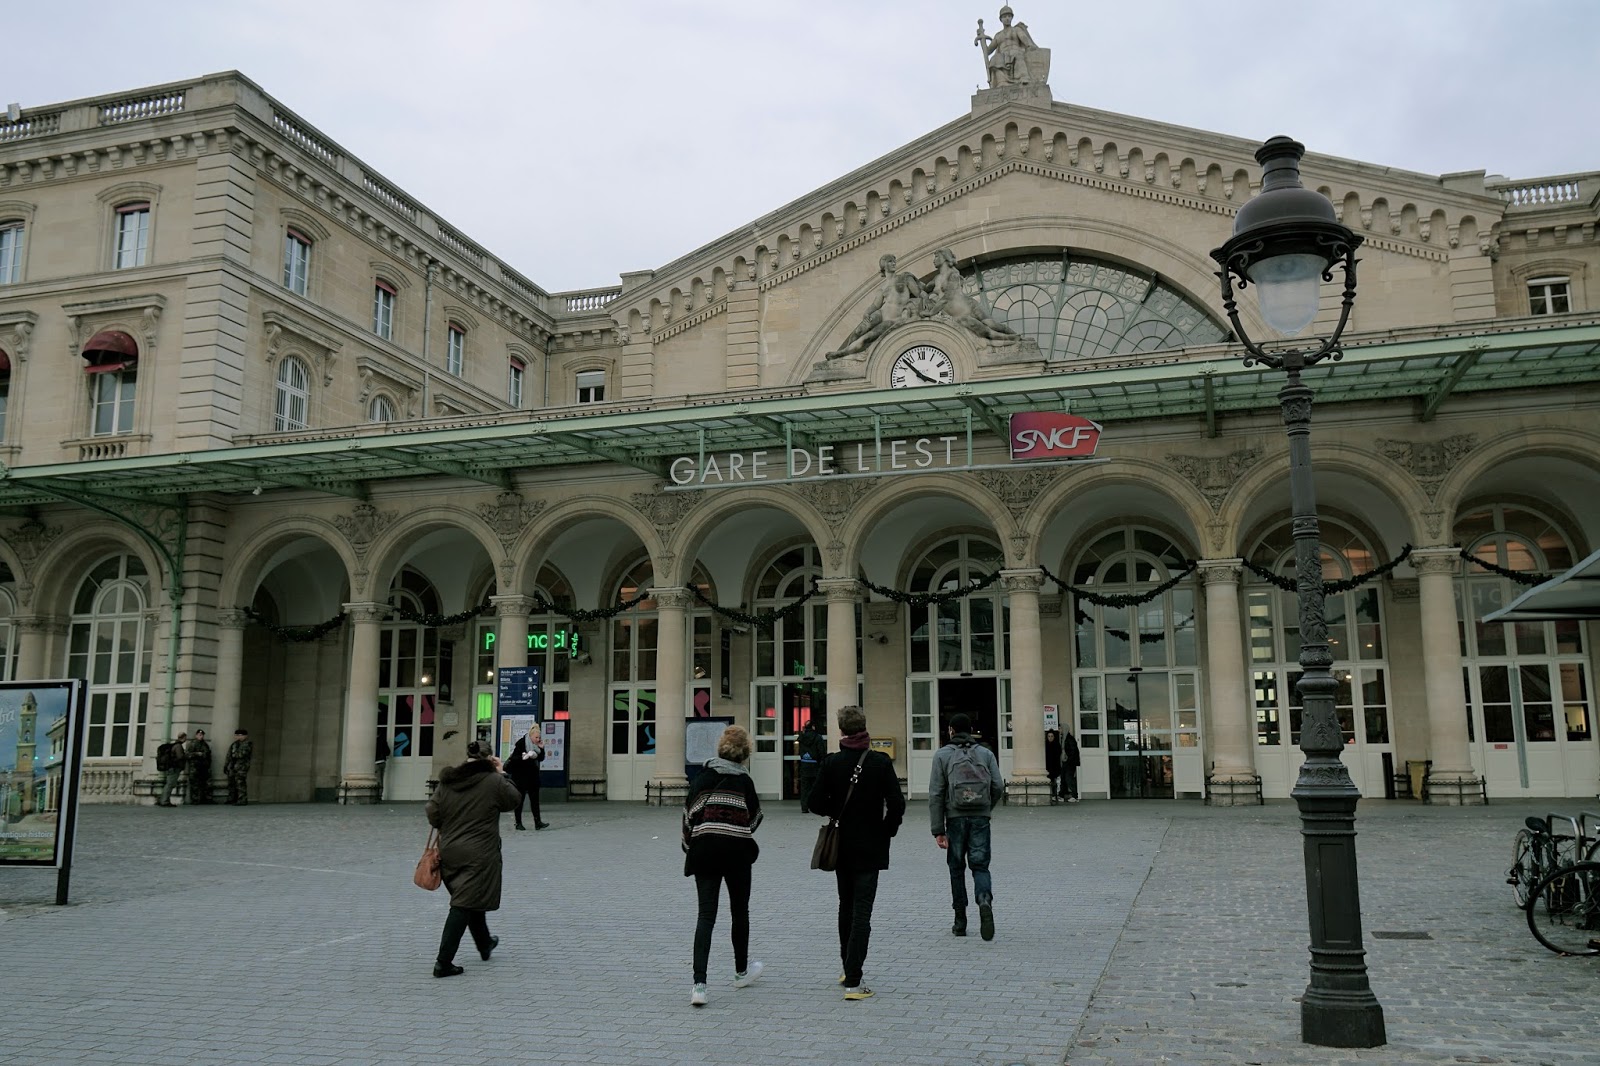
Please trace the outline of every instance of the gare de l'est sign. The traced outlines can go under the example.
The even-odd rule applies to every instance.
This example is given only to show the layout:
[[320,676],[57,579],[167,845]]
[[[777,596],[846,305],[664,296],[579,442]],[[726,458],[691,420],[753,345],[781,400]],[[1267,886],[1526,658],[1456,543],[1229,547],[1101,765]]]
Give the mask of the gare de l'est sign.
[[[812,448],[794,447],[676,457],[668,466],[672,488],[703,488],[794,481],[825,477],[861,477],[953,469],[974,469],[971,432],[955,433],[818,445]],[[1057,412],[1029,412],[1010,415],[1009,436],[1011,462],[1078,462],[1095,459],[1102,426],[1081,416]]]

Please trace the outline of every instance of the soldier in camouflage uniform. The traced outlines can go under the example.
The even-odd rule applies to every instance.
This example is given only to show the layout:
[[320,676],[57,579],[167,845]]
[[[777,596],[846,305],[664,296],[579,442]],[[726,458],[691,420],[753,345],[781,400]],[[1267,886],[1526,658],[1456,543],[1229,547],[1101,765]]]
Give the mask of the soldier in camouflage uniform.
[[227,780],[227,803],[231,805],[247,805],[247,777],[253,753],[253,746],[245,729],[237,729],[234,734],[234,739],[227,751],[224,768],[224,772]]
[[194,737],[186,744],[186,767],[188,774],[188,788],[189,804],[209,804],[214,802],[210,777],[212,758],[212,751],[205,737],[204,730],[196,730]]

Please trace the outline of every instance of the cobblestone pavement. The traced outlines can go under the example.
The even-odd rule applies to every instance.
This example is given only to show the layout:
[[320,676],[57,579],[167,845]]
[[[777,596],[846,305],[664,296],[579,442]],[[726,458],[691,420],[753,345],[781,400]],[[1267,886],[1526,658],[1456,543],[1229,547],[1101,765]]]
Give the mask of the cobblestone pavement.
[[[866,1064],[1437,1063],[1600,1063],[1600,959],[1557,959],[1533,941],[1502,880],[1514,831],[1526,814],[1584,807],[1570,800],[1460,809],[1363,802],[1358,845],[1372,985],[1386,1012],[1388,1047],[1341,1053],[1299,1044],[1297,999],[1307,982],[1306,919],[1298,819],[1290,802],[1226,811],[1183,802],[1088,802],[1072,806],[1001,810],[996,823],[997,939],[950,936],[947,874],[915,803],[880,886],[867,979],[877,997],[853,1004],[840,1000],[832,876],[806,870],[816,819],[775,803],[762,830],[752,909],[752,954],[768,967],[756,986],[733,990],[726,913],[717,931],[709,1006],[688,1006],[695,893],[681,874],[676,811],[621,804],[548,804],[549,831],[505,832],[507,902],[490,920],[503,945],[488,964],[463,945],[464,976],[440,981],[429,973],[447,898],[409,884],[426,825],[416,803],[357,808],[305,805],[165,809],[87,807],[82,814],[70,907],[53,907],[54,871],[0,868],[0,928],[7,1006],[0,1014],[0,1060],[8,1063],[601,1063],[619,1066],[816,1062]],[[1382,932],[1424,932],[1432,939],[1381,939]]]

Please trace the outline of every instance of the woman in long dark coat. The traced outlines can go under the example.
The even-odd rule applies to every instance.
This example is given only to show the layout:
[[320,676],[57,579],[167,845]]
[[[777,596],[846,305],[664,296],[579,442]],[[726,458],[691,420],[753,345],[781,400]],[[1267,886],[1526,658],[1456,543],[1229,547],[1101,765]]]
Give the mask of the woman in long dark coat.
[[[862,970],[869,946],[872,914],[880,872],[889,866],[890,841],[903,821],[906,805],[892,761],[883,751],[872,751],[863,710],[855,705],[839,709],[838,720],[842,735],[840,749],[825,759],[810,800],[811,812],[839,820],[840,855],[836,873],[838,896],[838,929],[844,973],[840,978],[847,1000],[863,1000],[874,994],[862,981]],[[861,768],[852,792],[850,779]]]
[[520,807],[521,794],[502,771],[502,764],[486,743],[475,741],[468,743],[466,763],[444,769],[426,809],[429,824],[440,830],[440,870],[451,900],[433,973],[435,977],[455,976],[465,971],[453,961],[464,932],[470,929],[481,958],[487,961],[500,939],[489,933],[485,914],[500,907],[502,884],[501,841],[498,828],[499,814]]

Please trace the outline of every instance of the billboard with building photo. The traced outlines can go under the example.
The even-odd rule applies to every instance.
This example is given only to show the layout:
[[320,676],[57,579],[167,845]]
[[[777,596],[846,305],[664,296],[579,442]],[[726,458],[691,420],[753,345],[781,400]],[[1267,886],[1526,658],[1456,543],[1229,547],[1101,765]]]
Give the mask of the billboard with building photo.
[[84,682],[77,679],[0,683],[0,864],[61,867],[69,861],[80,771]]

